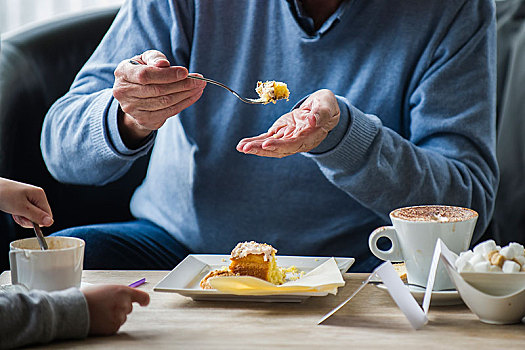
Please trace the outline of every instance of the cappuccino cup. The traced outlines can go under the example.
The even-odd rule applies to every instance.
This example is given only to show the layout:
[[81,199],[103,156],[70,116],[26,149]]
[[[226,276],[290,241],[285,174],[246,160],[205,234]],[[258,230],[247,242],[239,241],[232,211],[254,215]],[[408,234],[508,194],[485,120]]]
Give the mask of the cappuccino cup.
[[[392,262],[404,262],[406,266],[408,284],[426,287],[429,272],[437,239],[439,238],[456,254],[469,249],[475,225],[479,214],[471,209],[459,207],[439,205],[424,205],[394,209],[389,215],[393,225],[380,227],[373,231],[369,237],[369,247],[372,253],[381,260],[388,260]],[[435,281],[434,290],[450,290],[456,288],[444,268],[439,266]],[[377,242],[382,236],[391,241],[391,248],[385,251],[377,248]]]
[[19,284],[23,285],[29,289],[36,289],[48,291],[62,290],[72,287],[80,287],[83,266],[84,250],[85,243],[82,239],[70,237],[45,237],[49,248],[48,250],[41,250],[36,237],[11,242],[9,256],[11,272],[11,280],[13,285]]

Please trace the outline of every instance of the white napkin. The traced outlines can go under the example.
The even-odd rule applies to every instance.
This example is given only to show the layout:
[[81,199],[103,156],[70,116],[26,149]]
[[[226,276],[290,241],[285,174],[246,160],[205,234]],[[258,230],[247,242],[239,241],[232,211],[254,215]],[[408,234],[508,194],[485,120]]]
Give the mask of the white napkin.
[[295,293],[316,292],[326,292],[332,294],[337,294],[337,288],[345,285],[340,271],[334,258],[331,258],[299,279],[294,281],[287,282],[280,285],[276,285],[258,278],[247,276],[234,276],[216,277],[209,279],[210,285],[221,292],[238,295],[258,295],[281,294]]

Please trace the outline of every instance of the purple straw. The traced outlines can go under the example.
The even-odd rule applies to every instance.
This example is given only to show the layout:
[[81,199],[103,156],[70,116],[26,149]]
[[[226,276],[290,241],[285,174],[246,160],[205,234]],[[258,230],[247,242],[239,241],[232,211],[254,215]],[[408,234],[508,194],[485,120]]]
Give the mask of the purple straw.
[[132,283],[127,286],[134,288],[135,288],[145,283],[146,282],[146,278],[143,278],[139,280]]

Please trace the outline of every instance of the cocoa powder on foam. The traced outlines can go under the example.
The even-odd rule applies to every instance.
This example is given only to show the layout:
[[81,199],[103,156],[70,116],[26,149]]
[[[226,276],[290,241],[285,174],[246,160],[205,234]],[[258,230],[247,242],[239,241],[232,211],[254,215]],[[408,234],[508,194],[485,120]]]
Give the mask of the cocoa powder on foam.
[[427,205],[423,206],[418,206],[395,209],[392,213],[392,217],[410,221],[433,222],[454,222],[463,221],[477,217],[478,215],[476,211],[466,208],[437,205]]

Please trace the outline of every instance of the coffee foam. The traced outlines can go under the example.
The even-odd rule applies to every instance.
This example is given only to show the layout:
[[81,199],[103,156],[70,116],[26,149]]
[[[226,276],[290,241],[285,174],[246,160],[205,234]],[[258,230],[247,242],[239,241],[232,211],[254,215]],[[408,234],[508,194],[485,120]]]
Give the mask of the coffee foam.
[[449,206],[435,205],[426,205],[424,206],[416,206],[396,209],[391,214],[392,217],[404,220],[426,222],[454,222],[463,221],[476,218],[478,215],[476,211],[466,208]]
[[[81,245],[82,241],[77,239],[73,239],[68,237],[45,237],[46,242],[48,246],[48,250],[58,250],[71,248],[75,248]],[[13,242],[13,247],[18,249],[29,250],[41,250],[41,249],[37,240],[36,237],[34,238],[25,239]]]

